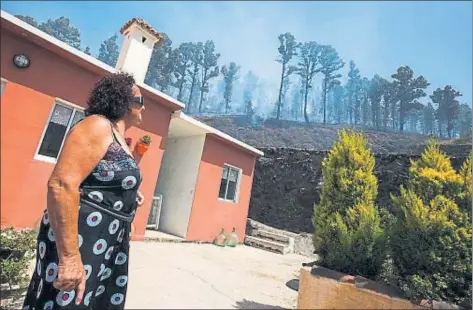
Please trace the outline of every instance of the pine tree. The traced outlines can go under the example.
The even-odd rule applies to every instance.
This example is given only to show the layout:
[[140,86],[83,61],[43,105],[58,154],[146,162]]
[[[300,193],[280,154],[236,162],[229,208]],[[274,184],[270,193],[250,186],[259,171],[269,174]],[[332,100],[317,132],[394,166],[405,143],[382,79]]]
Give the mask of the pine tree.
[[103,42],[100,47],[99,52],[98,59],[107,64],[113,67],[114,67],[118,59],[119,55],[119,48],[117,42],[118,37],[116,34],[111,37],[103,41]]

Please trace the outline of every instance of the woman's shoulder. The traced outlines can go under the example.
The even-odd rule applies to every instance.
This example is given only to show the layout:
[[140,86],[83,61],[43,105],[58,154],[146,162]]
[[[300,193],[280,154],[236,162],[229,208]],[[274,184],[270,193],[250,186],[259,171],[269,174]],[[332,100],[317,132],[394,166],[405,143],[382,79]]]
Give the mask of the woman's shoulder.
[[81,134],[88,133],[94,133],[94,135],[101,135],[103,134],[110,135],[111,129],[111,123],[108,119],[103,116],[99,115],[91,115],[82,119],[74,125],[71,131],[80,132]]

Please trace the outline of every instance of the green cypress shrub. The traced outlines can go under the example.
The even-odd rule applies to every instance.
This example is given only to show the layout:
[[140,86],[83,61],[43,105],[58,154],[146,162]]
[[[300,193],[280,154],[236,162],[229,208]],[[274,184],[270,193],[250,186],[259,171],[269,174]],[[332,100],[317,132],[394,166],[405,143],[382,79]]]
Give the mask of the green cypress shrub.
[[[457,202],[465,200],[466,192],[469,188],[471,198],[471,161],[464,164],[463,172],[459,174],[452,168],[449,158],[441,152],[436,141],[431,140],[426,149],[419,160],[413,161],[409,170],[409,180],[406,187],[402,186],[400,196],[392,196],[395,208],[396,221],[389,230],[389,242],[394,274],[389,275],[383,274],[383,277],[399,287],[412,299],[428,299],[441,300],[471,307],[471,218],[465,208],[460,208]],[[464,183],[468,175],[468,164],[470,176],[470,185]]]
[[323,185],[319,203],[314,206],[313,224],[314,228],[314,244],[316,251],[323,257],[322,266],[349,274],[374,278],[381,266],[383,255],[384,234],[380,224],[380,217],[375,202],[377,194],[377,180],[373,172],[375,163],[374,157],[366,146],[367,142],[362,134],[349,130],[342,130],[329,153],[322,163]]

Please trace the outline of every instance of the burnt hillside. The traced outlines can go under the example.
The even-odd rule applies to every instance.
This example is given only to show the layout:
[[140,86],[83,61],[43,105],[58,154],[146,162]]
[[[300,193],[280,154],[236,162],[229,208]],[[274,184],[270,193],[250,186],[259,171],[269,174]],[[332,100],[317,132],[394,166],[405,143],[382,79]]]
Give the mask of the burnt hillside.
[[[328,150],[337,138],[337,132],[342,128],[347,128],[350,126],[344,125],[303,124],[291,121],[284,121],[268,120],[258,124],[250,123],[245,116],[220,116],[216,117],[200,117],[199,119],[205,123],[218,129],[238,139],[255,147],[264,148],[287,148],[313,150]],[[357,130],[362,130],[368,140],[368,145],[374,153],[392,153],[415,154],[421,153],[429,137],[424,135],[407,133],[403,134],[398,133],[377,131],[360,127],[351,127]],[[443,143],[450,143],[444,139]]]
[[[250,218],[273,227],[297,233],[304,232],[309,233],[313,231],[312,223],[313,205],[319,201],[320,188],[322,180],[321,164],[328,151],[304,150],[285,148],[260,148],[266,155],[257,159],[249,212]],[[421,155],[393,154],[375,154],[375,166],[374,173],[378,181],[378,193],[376,201],[377,206],[381,206],[390,210],[392,206],[391,194],[399,195],[400,184],[406,184],[411,160],[418,160]],[[445,145],[440,148],[450,157],[453,167],[458,170],[472,149],[468,147],[457,145]]]

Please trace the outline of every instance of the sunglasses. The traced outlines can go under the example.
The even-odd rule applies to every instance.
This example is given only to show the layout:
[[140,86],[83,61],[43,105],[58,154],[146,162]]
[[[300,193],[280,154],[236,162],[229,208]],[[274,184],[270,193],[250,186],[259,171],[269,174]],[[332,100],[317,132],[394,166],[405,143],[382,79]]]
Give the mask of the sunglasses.
[[139,105],[144,106],[144,97],[142,96],[136,96],[134,97],[133,98],[133,102],[136,103],[141,104]]

